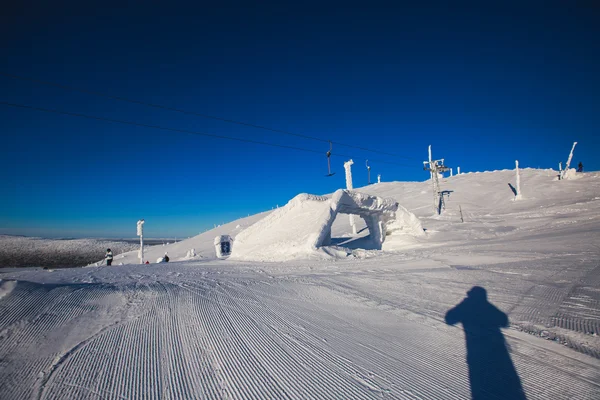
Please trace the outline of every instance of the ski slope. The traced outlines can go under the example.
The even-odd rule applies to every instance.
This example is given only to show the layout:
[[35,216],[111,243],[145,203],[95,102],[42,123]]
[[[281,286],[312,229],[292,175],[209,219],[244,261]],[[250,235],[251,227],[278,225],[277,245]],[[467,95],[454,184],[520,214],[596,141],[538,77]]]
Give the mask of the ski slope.
[[[465,174],[442,180],[442,189],[452,191],[441,216],[434,216],[429,182],[388,182],[358,189],[364,192],[396,200],[419,218],[427,235],[389,237],[382,251],[360,248],[365,230],[353,237],[347,216],[338,216],[332,230],[334,245],[329,258],[271,262],[216,260],[211,242],[218,233],[235,235],[267,214],[249,217],[176,244],[146,249],[150,261],[168,252],[173,262],[139,266],[133,252],[116,258],[112,267],[93,266],[52,271],[33,268],[0,271],[0,399],[114,398],[315,399],[468,399],[475,388],[488,399],[514,398],[522,390],[528,399],[600,399],[600,174],[586,173],[581,179],[554,181],[553,170],[522,170],[523,200],[515,202],[507,183],[514,182],[514,171]],[[485,357],[468,356],[462,324],[446,325],[445,316],[475,285],[487,289],[489,303],[507,315],[511,326],[502,329],[503,339],[492,344],[491,334],[479,338]],[[469,374],[484,373],[486,381],[470,382]],[[199,257],[185,260],[189,248],[194,248]],[[466,222],[460,222],[459,204]]]

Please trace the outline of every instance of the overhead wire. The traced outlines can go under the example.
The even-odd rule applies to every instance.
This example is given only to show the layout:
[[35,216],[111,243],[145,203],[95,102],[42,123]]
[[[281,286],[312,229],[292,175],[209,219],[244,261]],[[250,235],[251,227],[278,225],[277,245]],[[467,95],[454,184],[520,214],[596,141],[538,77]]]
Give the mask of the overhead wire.
[[330,142],[334,144],[380,154],[390,156],[412,160],[417,158],[404,156],[392,153],[376,150],[341,142],[324,139],[308,135],[300,134],[284,130],[276,129],[226,118],[219,117],[187,110],[151,103],[119,96],[116,96],[104,93],[51,82],[22,76],[8,73],[0,71],[0,75],[10,78],[19,80],[32,82],[37,84],[55,87],[65,90],[74,91],[87,94],[140,105],[176,112],[229,123],[288,135],[324,142]]
[[[166,127],[129,121],[115,119],[65,111],[32,106],[21,104],[0,101],[0,105],[51,113],[108,122],[116,123],[133,126],[183,133],[191,134],[229,140],[249,143],[274,147],[283,148],[319,154],[325,154],[320,151],[293,146],[285,145],[235,137],[195,131],[183,129]],[[409,165],[393,162],[381,160],[371,160],[381,163],[409,167],[414,167],[413,165]],[[353,157],[350,155],[331,152],[332,155],[349,158]]]

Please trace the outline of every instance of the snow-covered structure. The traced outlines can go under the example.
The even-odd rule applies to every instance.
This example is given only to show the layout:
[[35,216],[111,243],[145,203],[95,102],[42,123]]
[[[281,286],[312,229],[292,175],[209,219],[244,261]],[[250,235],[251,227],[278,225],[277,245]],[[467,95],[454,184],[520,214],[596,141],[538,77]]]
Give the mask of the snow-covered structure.
[[230,236],[225,234],[226,235],[220,235],[215,237],[214,241],[215,251],[217,258],[223,258],[228,257],[231,253],[233,240]]
[[320,247],[331,245],[331,227],[338,213],[358,215],[364,220],[368,229],[371,248],[380,249],[387,235],[400,232],[418,236],[425,234],[418,218],[399,204],[393,199],[380,197],[352,191],[340,189],[333,194],[331,198],[307,194],[299,194],[282,207],[238,234],[231,258],[250,260],[283,260],[315,256]]

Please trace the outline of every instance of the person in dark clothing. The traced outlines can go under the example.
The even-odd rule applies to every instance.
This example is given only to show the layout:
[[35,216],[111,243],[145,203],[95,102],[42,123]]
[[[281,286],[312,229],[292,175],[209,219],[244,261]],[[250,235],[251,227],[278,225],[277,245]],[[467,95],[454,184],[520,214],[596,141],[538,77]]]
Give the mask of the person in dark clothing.
[[167,254],[166,252],[163,258],[164,263],[165,262],[169,262],[169,258]]
[[107,266],[111,266],[113,259],[113,255],[111,249],[109,249],[111,248],[107,249],[105,257],[107,265]]
[[583,172],[583,166],[582,162],[579,162],[577,172]]
[[452,325],[462,323],[465,335],[467,352],[466,359],[468,366],[472,400],[493,398],[514,399],[526,399],[519,377],[509,354],[505,340],[500,328],[509,326],[509,321],[507,315],[487,301],[487,294],[484,288],[476,286],[467,291],[467,298],[446,313],[445,320],[447,324]]

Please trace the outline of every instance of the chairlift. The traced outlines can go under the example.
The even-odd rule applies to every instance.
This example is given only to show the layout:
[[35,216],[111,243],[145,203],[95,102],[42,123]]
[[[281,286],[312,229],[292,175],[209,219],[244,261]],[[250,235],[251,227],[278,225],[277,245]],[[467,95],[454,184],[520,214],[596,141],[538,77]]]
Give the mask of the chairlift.
[[328,174],[325,176],[328,177],[332,176],[336,173],[335,172],[331,173],[330,159],[332,147],[332,143],[333,142],[329,141],[330,147],[329,151],[326,153],[328,166]]

